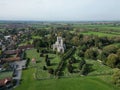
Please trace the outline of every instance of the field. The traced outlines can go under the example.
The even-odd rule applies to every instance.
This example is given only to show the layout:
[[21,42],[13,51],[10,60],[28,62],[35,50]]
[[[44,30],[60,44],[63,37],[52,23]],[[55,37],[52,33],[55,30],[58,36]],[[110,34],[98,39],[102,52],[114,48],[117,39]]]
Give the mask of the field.
[[[109,37],[113,37],[120,36],[120,26],[113,26],[112,24],[104,25],[96,25],[82,24],[77,24],[79,25],[76,24],[72,26],[82,29],[84,29],[84,31],[80,32],[80,34],[89,35],[97,35],[101,37],[105,36]],[[71,32],[74,33],[74,30]]]
[[[94,90],[116,90],[120,89],[116,87],[110,83],[111,81],[111,76],[109,75],[103,75],[97,76],[94,74],[99,73],[106,71],[111,72],[112,69],[106,66],[101,66],[101,64],[99,62],[95,61],[91,60],[93,61],[88,60],[87,62],[90,64],[94,64],[93,67],[95,70],[92,72],[91,72],[89,76],[78,76],[69,78],[51,79],[50,78],[46,80],[36,80],[35,74],[36,70],[36,68],[32,67],[27,68],[29,69],[23,70],[22,79],[22,81],[20,85],[16,88],[14,89],[17,90],[25,90],[23,89],[30,90],[59,90],[63,89],[61,90],[74,90],[72,89],[79,90],[77,89],[86,90],[91,90],[89,89]],[[30,59],[35,58],[36,58],[37,62],[36,66],[38,67],[42,67],[44,64],[44,57],[39,57],[39,55],[36,51],[36,49],[30,49],[32,50],[27,50],[26,52]],[[53,65],[49,67],[55,68],[57,65],[59,61],[59,57],[57,55],[53,54],[49,54],[50,58],[52,58],[52,61]],[[42,69],[39,73],[39,78],[44,78],[49,77],[49,75],[47,71],[44,71],[44,73]],[[73,66],[78,66],[78,63],[77,63]],[[30,63],[30,66],[32,66],[32,63]],[[66,69],[65,71],[67,71]]]
[[85,77],[68,78],[59,79],[43,80],[37,81],[39,80],[35,80],[34,75],[35,69],[31,68],[32,69],[24,70],[23,73],[22,82],[20,86],[19,86],[14,90],[25,90],[23,89],[30,90],[118,90],[120,89],[115,87],[111,84],[109,84],[103,81],[98,78],[93,76]]
[[[49,76],[48,71],[44,71],[43,68],[44,65],[46,65],[45,62],[45,57],[40,57],[40,54],[36,52],[36,49],[34,49],[26,51],[27,55],[27,57],[28,55],[30,59],[35,58],[36,60],[36,65],[35,63],[36,69],[35,67],[36,71],[37,75],[36,73],[37,76],[36,77],[40,79],[43,78],[49,78],[50,74]],[[52,54],[48,54],[49,58],[51,62],[51,66],[47,67],[50,68],[54,68],[54,70],[57,66],[59,62],[60,58],[58,55]],[[30,66],[33,66],[35,64],[30,63]],[[33,53],[34,53],[34,54],[33,55]]]

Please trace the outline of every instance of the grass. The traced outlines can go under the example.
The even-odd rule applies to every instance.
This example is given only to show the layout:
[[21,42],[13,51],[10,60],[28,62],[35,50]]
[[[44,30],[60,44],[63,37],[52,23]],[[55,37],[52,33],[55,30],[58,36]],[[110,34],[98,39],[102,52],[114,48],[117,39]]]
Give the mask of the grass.
[[110,24],[106,25],[102,25],[98,24],[100,25],[95,25],[83,24],[77,24],[73,26],[76,27],[89,29],[93,29],[97,28],[101,30],[111,30],[109,29],[114,30],[120,30],[120,26],[116,26],[116,27]]
[[[27,53],[27,57],[29,57],[31,61],[32,58],[35,58],[37,63],[36,64],[35,66],[37,66],[36,70],[37,72],[37,77],[40,78],[46,78],[50,76],[47,70],[45,71],[42,70],[43,66],[46,66],[45,59],[45,57],[40,57],[40,53],[38,53],[37,54],[36,49],[30,49],[32,50],[27,50],[26,53]],[[54,54],[49,54],[48,52],[48,56],[50,60],[51,64],[52,65],[47,67],[47,68],[51,68],[56,69],[58,65],[60,58],[58,55]],[[30,63],[31,66],[34,64]]]
[[[79,32],[85,35],[97,35],[101,37],[104,36],[111,37],[116,36],[120,36],[120,26],[115,26],[111,24],[105,25],[99,25],[101,24],[97,25],[83,24],[76,24],[72,26],[77,27],[82,29],[86,29],[84,33],[84,30],[83,32]],[[74,31],[71,31],[71,33],[74,33]],[[97,32],[94,30],[98,30],[98,32]],[[87,31],[86,32],[86,30],[87,30]]]
[[11,71],[7,71],[3,72],[0,72],[0,79],[1,79],[8,77],[12,77],[13,72]]
[[109,75],[114,73],[114,71],[118,70],[115,68],[113,69],[105,65],[104,65],[101,63],[97,61],[91,60],[86,60],[87,64],[91,65],[93,70],[93,71],[88,74],[91,75]]
[[45,80],[41,80],[39,81],[34,79],[34,73],[35,69],[33,68],[29,68],[31,69],[25,70],[23,72],[22,81],[21,85],[14,89],[15,90],[25,90],[23,89],[28,90],[118,90],[120,89],[110,84],[106,83],[98,78],[96,77],[91,76],[87,77],[70,78],[57,79]]
[[91,31],[87,31],[89,32],[81,32],[82,34],[87,35],[97,35],[101,37],[105,36],[109,37],[118,36],[120,36],[115,34],[110,33],[112,34],[108,33],[97,32]]

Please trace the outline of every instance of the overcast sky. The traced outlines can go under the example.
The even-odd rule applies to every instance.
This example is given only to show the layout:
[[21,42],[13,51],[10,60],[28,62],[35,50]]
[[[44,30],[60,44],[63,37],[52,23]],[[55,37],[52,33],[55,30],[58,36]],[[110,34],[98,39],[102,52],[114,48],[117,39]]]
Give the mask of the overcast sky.
[[87,20],[91,21],[98,20],[120,20],[120,0],[0,0],[0,20],[59,20],[65,20],[69,21],[74,20],[81,21]]

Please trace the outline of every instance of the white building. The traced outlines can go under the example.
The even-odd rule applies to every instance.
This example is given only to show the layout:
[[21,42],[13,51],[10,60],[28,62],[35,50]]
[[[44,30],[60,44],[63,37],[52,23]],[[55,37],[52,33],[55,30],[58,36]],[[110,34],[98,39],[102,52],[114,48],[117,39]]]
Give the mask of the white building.
[[65,44],[63,44],[63,40],[62,37],[57,37],[57,41],[56,41],[54,45],[53,43],[53,51],[57,50],[57,52],[65,53],[64,52],[65,48]]
[[8,36],[4,36],[5,40],[7,40],[11,38],[11,36],[9,34]]

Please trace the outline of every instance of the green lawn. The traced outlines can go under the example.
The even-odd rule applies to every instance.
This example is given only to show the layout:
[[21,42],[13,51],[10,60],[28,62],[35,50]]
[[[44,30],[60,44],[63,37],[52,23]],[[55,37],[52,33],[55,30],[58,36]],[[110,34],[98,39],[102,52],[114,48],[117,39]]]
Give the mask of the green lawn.
[[34,79],[34,73],[35,69],[33,68],[29,68],[31,69],[25,70],[23,71],[22,80],[21,86],[20,84],[17,88],[13,89],[16,90],[25,90],[23,89],[28,90],[119,90],[119,88],[113,86],[113,85],[106,83],[105,82],[101,80],[96,77],[92,76],[86,77],[70,78],[54,79],[46,80],[42,80],[38,81]]
[[8,77],[12,77],[13,72],[11,71],[7,71],[3,72],[0,72],[0,79],[1,79]]
[[[38,67],[36,69],[37,73],[37,77],[40,78],[48,78],[50,76],[47,70],[45,71],[43,70],[43,66],[46,66],[45,59],[45,57],[40,57],[40,54],[36,52],[36,49],[30,49],[32,50],[27,50],[26,53],[27,53],[27,57],[29,57],[31,61],[32,58],[35,58],[37,62],[37,63],[34,65]],[[48,56],[51,62],[51,66],[46,67],[49,68],[51,68],[56,69],[60,60],[60,57],[58,55],[54,54],[52,54],[48,53]],[[30,63],[30,67],[31,66],[35,64]],[[44,53],[44,55],[45,55],[45,54]]]

